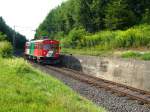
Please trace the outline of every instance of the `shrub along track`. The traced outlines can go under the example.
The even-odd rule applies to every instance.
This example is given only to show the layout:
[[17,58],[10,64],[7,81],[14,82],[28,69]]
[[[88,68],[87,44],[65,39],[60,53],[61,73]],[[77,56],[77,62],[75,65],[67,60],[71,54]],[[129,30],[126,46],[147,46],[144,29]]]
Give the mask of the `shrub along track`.
[[[84,94],[87,98],[93,101],[99,105],[99,104],[102,105],[112,112],[121,112],[119,111],[126,112],[149,112],[150,108],[149,109],[150,99],[150,93],[146,91],[140,90],[135,88],[129,87],[125,85],[120,84],[105,80],[98,78],[93,77],[76,71],[61,67],[56,67],[47,65],[43,66],[37,64],[33,64],[37,69],[37,67],[49,74],[53,74],[54,77],[57,73],[62,75],[63,76],[56,75],[57,78],[63,81],[70,80],[72,81],[70,81],[64,82],[68,85],[72,87],[77,91],[81,92],[82,96]],[[79,82],[79,84],[75,84],[71,85],[68,83],[76,82],[71,79],[77,80],[77,83]],[[84,83],[88,85],[89,85],[86,90],[84,87],[84,84],[82,84],[80,83]],[[95,89],[90,89],[88,92],[87,90],[92,87],[92,88],[97,88],[97,90]],[[80,87],[75,88],[72,86],[75,86],[75,85]],[[95,94],[96,96],[92,96],[91,98],[92,93],[93,95]],[[92,90],[93,92],[91,93],[90,91]],[[102,92],[105,90],[107,92]],[[146,107],[144,106],[142,105],[146,105]],[[55,72],[50,72],[53,71]],[[102,94],[104,93],[105,95]],[[91,95],[86,95],[89,94]],[[89,87],[90,85],[91,87]],[[117,97],[118,95],[118,99]],[[128,102],[130,103],[127,103]],[[117,106],[114,106],[115,105]]]

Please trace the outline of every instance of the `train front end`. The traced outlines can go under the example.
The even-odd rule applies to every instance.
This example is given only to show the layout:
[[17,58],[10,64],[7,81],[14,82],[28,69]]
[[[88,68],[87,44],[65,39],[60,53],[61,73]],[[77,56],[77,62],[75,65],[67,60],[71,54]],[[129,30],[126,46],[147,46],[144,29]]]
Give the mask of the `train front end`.
[[42,55],[43,56],[39,57],[39,59],[42,63],[51,64],[56,64],[60,62],[59,56],[60,58],[60,52],[59,41],[53,40],[44,40],[42,43]]
[[32,60],[39,63],[48,64],[58,64],[60,61],[60,50],[59,43],[60,45],[59,41],[55,40],[46,39],[42,40],[34,40],[26,43],[25,48],[25,55],[27,59]]

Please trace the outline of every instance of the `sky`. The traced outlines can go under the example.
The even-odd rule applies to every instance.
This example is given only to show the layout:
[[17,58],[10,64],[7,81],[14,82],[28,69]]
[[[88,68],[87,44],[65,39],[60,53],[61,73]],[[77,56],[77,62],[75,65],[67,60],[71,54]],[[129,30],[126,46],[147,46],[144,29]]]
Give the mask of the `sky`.
[[63,1],[67,1],[65,0],[0,0],[0,16],[2,16],[8,26],[9,25],[13,30],[15,25],[15,30],[23,35],[25,35],[27,39],[32,40],[30,39],[34,38],[35,30],[39,25],[45,18],[51,9],[55,8],[56,7],[62,3]]

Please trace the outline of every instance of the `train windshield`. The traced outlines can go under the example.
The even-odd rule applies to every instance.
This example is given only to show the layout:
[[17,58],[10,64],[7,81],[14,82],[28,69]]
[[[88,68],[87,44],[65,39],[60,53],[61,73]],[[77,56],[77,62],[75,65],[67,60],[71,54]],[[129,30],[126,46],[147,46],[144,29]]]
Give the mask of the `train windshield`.
[[51,50],[58,49],[59,45],[57,44],[47,44],[43,46],[43,49],[46,50]]

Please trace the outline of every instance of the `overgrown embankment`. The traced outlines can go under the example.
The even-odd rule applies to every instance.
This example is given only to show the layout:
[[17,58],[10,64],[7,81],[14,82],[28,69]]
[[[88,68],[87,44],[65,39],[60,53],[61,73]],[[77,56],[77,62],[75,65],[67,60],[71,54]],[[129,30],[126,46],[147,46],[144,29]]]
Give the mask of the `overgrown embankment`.
[[63,39],[62,40],[62,44],[64,48],[95,48],[99,50],[103,50],[118,49],[126,49],[139,48],[141,47],[146,48],[150,48],[150,25],[141,25],[139,26],[133,27],[127,30],[121,31],[122,30],[112,31],[102,31],[94,34],[90,34],[85,31],[86,30],[80,29],[75,29],[70,32],[68,36]]
[[136,26],[123,31],[124,30],[110,31],[102,31],[94,34],[90,34],[88,33],[83,29],[74,29],[70,32],[68,36],[63,38],[61,41],[63,49],[62,48],[62,52],[67,53],[79,54],[94,55],[113,55],[114,52],[119,50],[123,51],[130,50],[148,50],[150,47],[150,25],[144,24],[145,25]]

